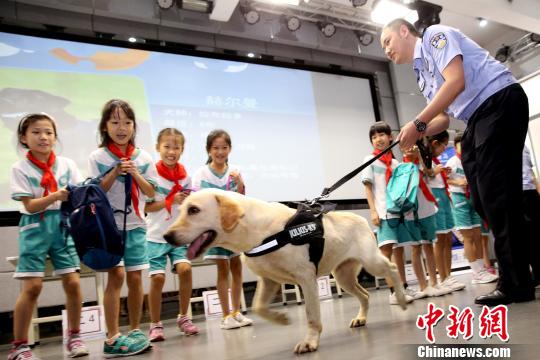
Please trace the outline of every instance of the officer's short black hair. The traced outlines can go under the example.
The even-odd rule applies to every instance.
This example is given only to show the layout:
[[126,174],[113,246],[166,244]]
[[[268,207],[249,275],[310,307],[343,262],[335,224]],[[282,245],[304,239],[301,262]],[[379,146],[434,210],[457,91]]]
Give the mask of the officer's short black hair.
[[419,31],[414,27],[414,25],[402,18],[398,18],[398,19],[393,20],[384,26],[384,28],[390,28],[395,31],[399,31],[399,28],[403,25],[405,25],[411,34],[417,37],[421,37],[421,35]]

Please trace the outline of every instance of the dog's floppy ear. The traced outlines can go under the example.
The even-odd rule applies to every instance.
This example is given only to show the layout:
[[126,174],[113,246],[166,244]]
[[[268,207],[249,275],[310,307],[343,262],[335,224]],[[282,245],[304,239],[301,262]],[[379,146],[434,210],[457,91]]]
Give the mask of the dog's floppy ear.
[[223,195],[215,195],[220,209],[221,224],[224,231],[228,233],[232,232],[237,225],[239,221],[244,215],[244,211],[239,204],[239,203]]

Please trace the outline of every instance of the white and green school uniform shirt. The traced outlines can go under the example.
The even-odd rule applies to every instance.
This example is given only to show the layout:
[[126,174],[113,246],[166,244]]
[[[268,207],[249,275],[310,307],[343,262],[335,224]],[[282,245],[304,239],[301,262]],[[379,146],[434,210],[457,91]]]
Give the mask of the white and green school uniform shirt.
[[[194,174],[192,178],[192,184],[194,189],[197,190],[207,188],[215,188],[237,192],[238,186],[230,176],[231,172],[240,172],[239,167],[229,164],[224,174],[220,175],[216,174],[211,168],[210,165],[206,165],[199,168]],[[229,259],[235,256],[239,256],[240,255],[220,247],[216,247],[209,249],[203,259]]]
[[[361,172],[361,179],[364,184],[369,183],[371,184],[373,193],[376,211],[381,220],[381,224],[375,231],[377,235],[377,241],[379,247],[390,244],[398,244],[398,231],[397,227],[391,227],[389,221],[393,221],[390,219],[398,219],[397,215],[387,213],[386,198],[387,183],[386,180],[386,164],[380,160],[377,160]],[[396,159],[392,159],[391,165],[392,171],[397,167],[399,163]],[[364,163],[372,159],[374,155],[369,155],[364,158]]]
[[[43,212],[31,214],[22,206],[20,210],[22,216],[19,225],[19,259],[14,278],[43,277],[45,272],[45,263],[47,255],[49,255],[55,269],[54,274],[59,275],[67,274],[79,270],[79,260],[71,236],[66,240],[60,230],[60,210],[61,202],[57,201],[48,206]],[[35,199],[43,197],[44,191],[40,184],[43,172],[28,160],[24,159],[14,164],[11,173],[11,198],[19,202],[23,196]],[[74,161],[58,155],[52,169],[59,189],[64,188],[69,184],[74,185],[84,181]]]
[[[159,211],[153,212],[149,212],[146,217],[147,229],[147,237],[148,241],[158,243],[168,243],[163,239],[163,235],[168,228],[176,219],[179,215],[179,206],[173,203],[170,215],[165,207]],[[174,185],[174,182],[168,180],[157,174],[157,184],[153,201],[163,201],[167,196]],[[191,178],[188,176],[182,180],[178,183],[184,188],[191,189]]]
[[[387,214],[386,197],[386,191],[387,187],[386,178],[386,164],[379,160],[377,160],[361,172],[361,179],[363,183],[370,183],[372,187],[376,210],[381,220],[394,217],[398,217],[391,214]],[[391,165],[392,170],[398,166],[399,162],[395,159],[393,159]],[[369,155],[364,158],[364,163],[372,159],[374,155]]]
[[[89,157],[89,169],[91,176],[96,177],[103,173],[116,164],[120,160],[105,148],[99,148],[91,153]],[[137,148],[130,159],[134,162],[143,178],[155,187],[157,184],[157,172],[153,160],[149,154],[141,149]],[[124,177],[118,176],[107,193],[109,201],[114,210],[124,210],[125,198],[125,190]],[[126,230],[132,230],[138,228],[146,229],[146,224],[144,218],[145,204],[148,199],[143,192],[139,190],[139,212],[141,217],[137,216],[135,208],[128,214],[126,220]],[[123,229],[124,214],[121,212],[115,212],[115,221],[119,229]],[[134,207],[132,202],[131,207]]]
[[215,188],[237,192],[238,188],[237,184],[230,177],[231,172],[235,172],[240,173],[239,167],[232,165],[228,165],[227,169],[224,174],[218,175],[211,169],[210,165],[206,165],[199,168],[194,174],[192,180],[193,185],[194,189]]
[[[171,209],[171,213],[165,208],[155,212],[149,212],[146,217],[147,228],[148,254],[150,267],[149,272],[150,277],[155,274],[165,273],[167,262],[167,257],[169,257],[172,267],[172,272],[175,273],[175,265],[182,262],[191,263],[187,258],[187,246],[183,246],[175,247],[169,244],[163,239],[163,235],[172,223],[176,220],[179,215],[179,205],[173,203]],[[153,201],[163,201],[167,196],[174,185],[174,182],[168,180],[157,174],[157,185]],[[178,182],[183,188],[192,189],[191,178],[188,176],[182,180]]]
[[[13,200],[20,201],[22,197],[39,198],[44,196],[44,190],[40,184],[43,172],[40,169],[27,159],[19,161],[12,166],[11,183],[11,196]],[[74,161],[70,159],[61,156],[57,156],[53,168],[53,172],[59,189],[64,188],[69,184],[78,184],[84,180]],[[46,210],[59,210],[61,205],[60,200],[48,206]],[[22,205],[20,213],[30,215]]]
[[[451,171],[447,178],[450,180],[460,180],[465,178],[465,173],[461,161],[458,156],[454,156],[448,160],[446,164],[447,167],[451,168]],[[451,193],[458,193],[465,194],[466,192],[465,188],[459,186],[453,185],[449,185],[449,189]]]
[[[471,199],[466,197],[466,188],[454,185],[449,185],[449,190],[450,190],[454,206],[453,211],[455,226],[456,229],[461,230],[470,229],[481,226],[482,221],[479,215],[474,209]],[[451,168],[451,172],[448,177],[449,180],[456,180],[465,179],[465,174],[461,160],[458,156],[454,156],[448,160],[446,166]]]

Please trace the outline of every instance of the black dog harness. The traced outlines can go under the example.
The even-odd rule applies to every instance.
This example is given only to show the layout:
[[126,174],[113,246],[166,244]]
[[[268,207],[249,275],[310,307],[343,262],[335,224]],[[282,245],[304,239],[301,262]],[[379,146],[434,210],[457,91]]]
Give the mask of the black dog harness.
[[[399,140],[390,145],[375,156],[342,178],[330,187],[324,189],[320,196],[308,202],[298,203],[297,211],[287,223],[284,230],[265,239],[262,244],[243,254],[249,257],[261,256],[279,249],[287,244],[291,244],[297,246],[308,244],[310,260],[318,271],[318,265],[323,253],[324,247],[324,229],[322,223],[322,218],[324,214],[335,209],[337,205],[329,202],[323,203],[318,202],[320,199],[328,197],[332,192],[351,179],[383,155],[393,147],[399,144]],[[423,153],[426,149],[420,142],[417,142],[423,158],[431,160],[431,155],[427,154],[425,157]]]
[[251,257],[261,256],[279,249],[287,244],[291,244],[297,246],[308,244],[310,260],[318,271],[318,265],[322,256],[324,248],[324,230],[322,222],[323,214],[335,208],[335,204],[322,204],[318,203],[312,204],[299,203],[297,211],[293,216],[286,224],[284,229],[278,233],[266,238],[260,245],[245,253],[246,256]]

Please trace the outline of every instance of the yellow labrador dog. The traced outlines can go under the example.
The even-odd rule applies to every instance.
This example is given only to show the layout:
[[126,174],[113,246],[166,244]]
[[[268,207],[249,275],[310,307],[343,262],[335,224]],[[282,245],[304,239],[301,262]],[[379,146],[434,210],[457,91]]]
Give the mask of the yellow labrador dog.
[[[396,267],[379,250],[373,234],[365,219],[352,213],[340,212],[330,212],[323,217],[325,243],[324,250],[316,271],[314,263],[310,262],[307,244],[299,246],[288,244],[275,251],[256,257],[243,257],[251,270],[259,276],[258,284],[252,306],[253,311],[261,317],[282,324],[289,323],[286,314],[269,309],[269,304],[279,289],[281,283],[297,284],[302,288],[305,299],[306,312],[308,323],[308,331],[304,339],[297,344],[294,351],[300,353],[315,351],[318,347],[322,328],[320,313],[317,278],[332,273],[341,287],[360,301],[360,309],[356,317],[350,322],[350,328],[365,325],[368,308],[368,292],[357,282],[357,276],[362,265],[373,275],[390,278],[395,286],[396,294],[402,308],[407,307]],[[295,214],[294,210],[282,204],[266,202],[235,193],[214,189],[206,189],[191,194],[182,204],[180,214],[164,236],[169,243],[176,246],[189,244],[188,257],[193,258],[202,254],[210,247],[219,246],[238,253],[247,252],[261,244],[264,239],[283,230],[288,220]]]

